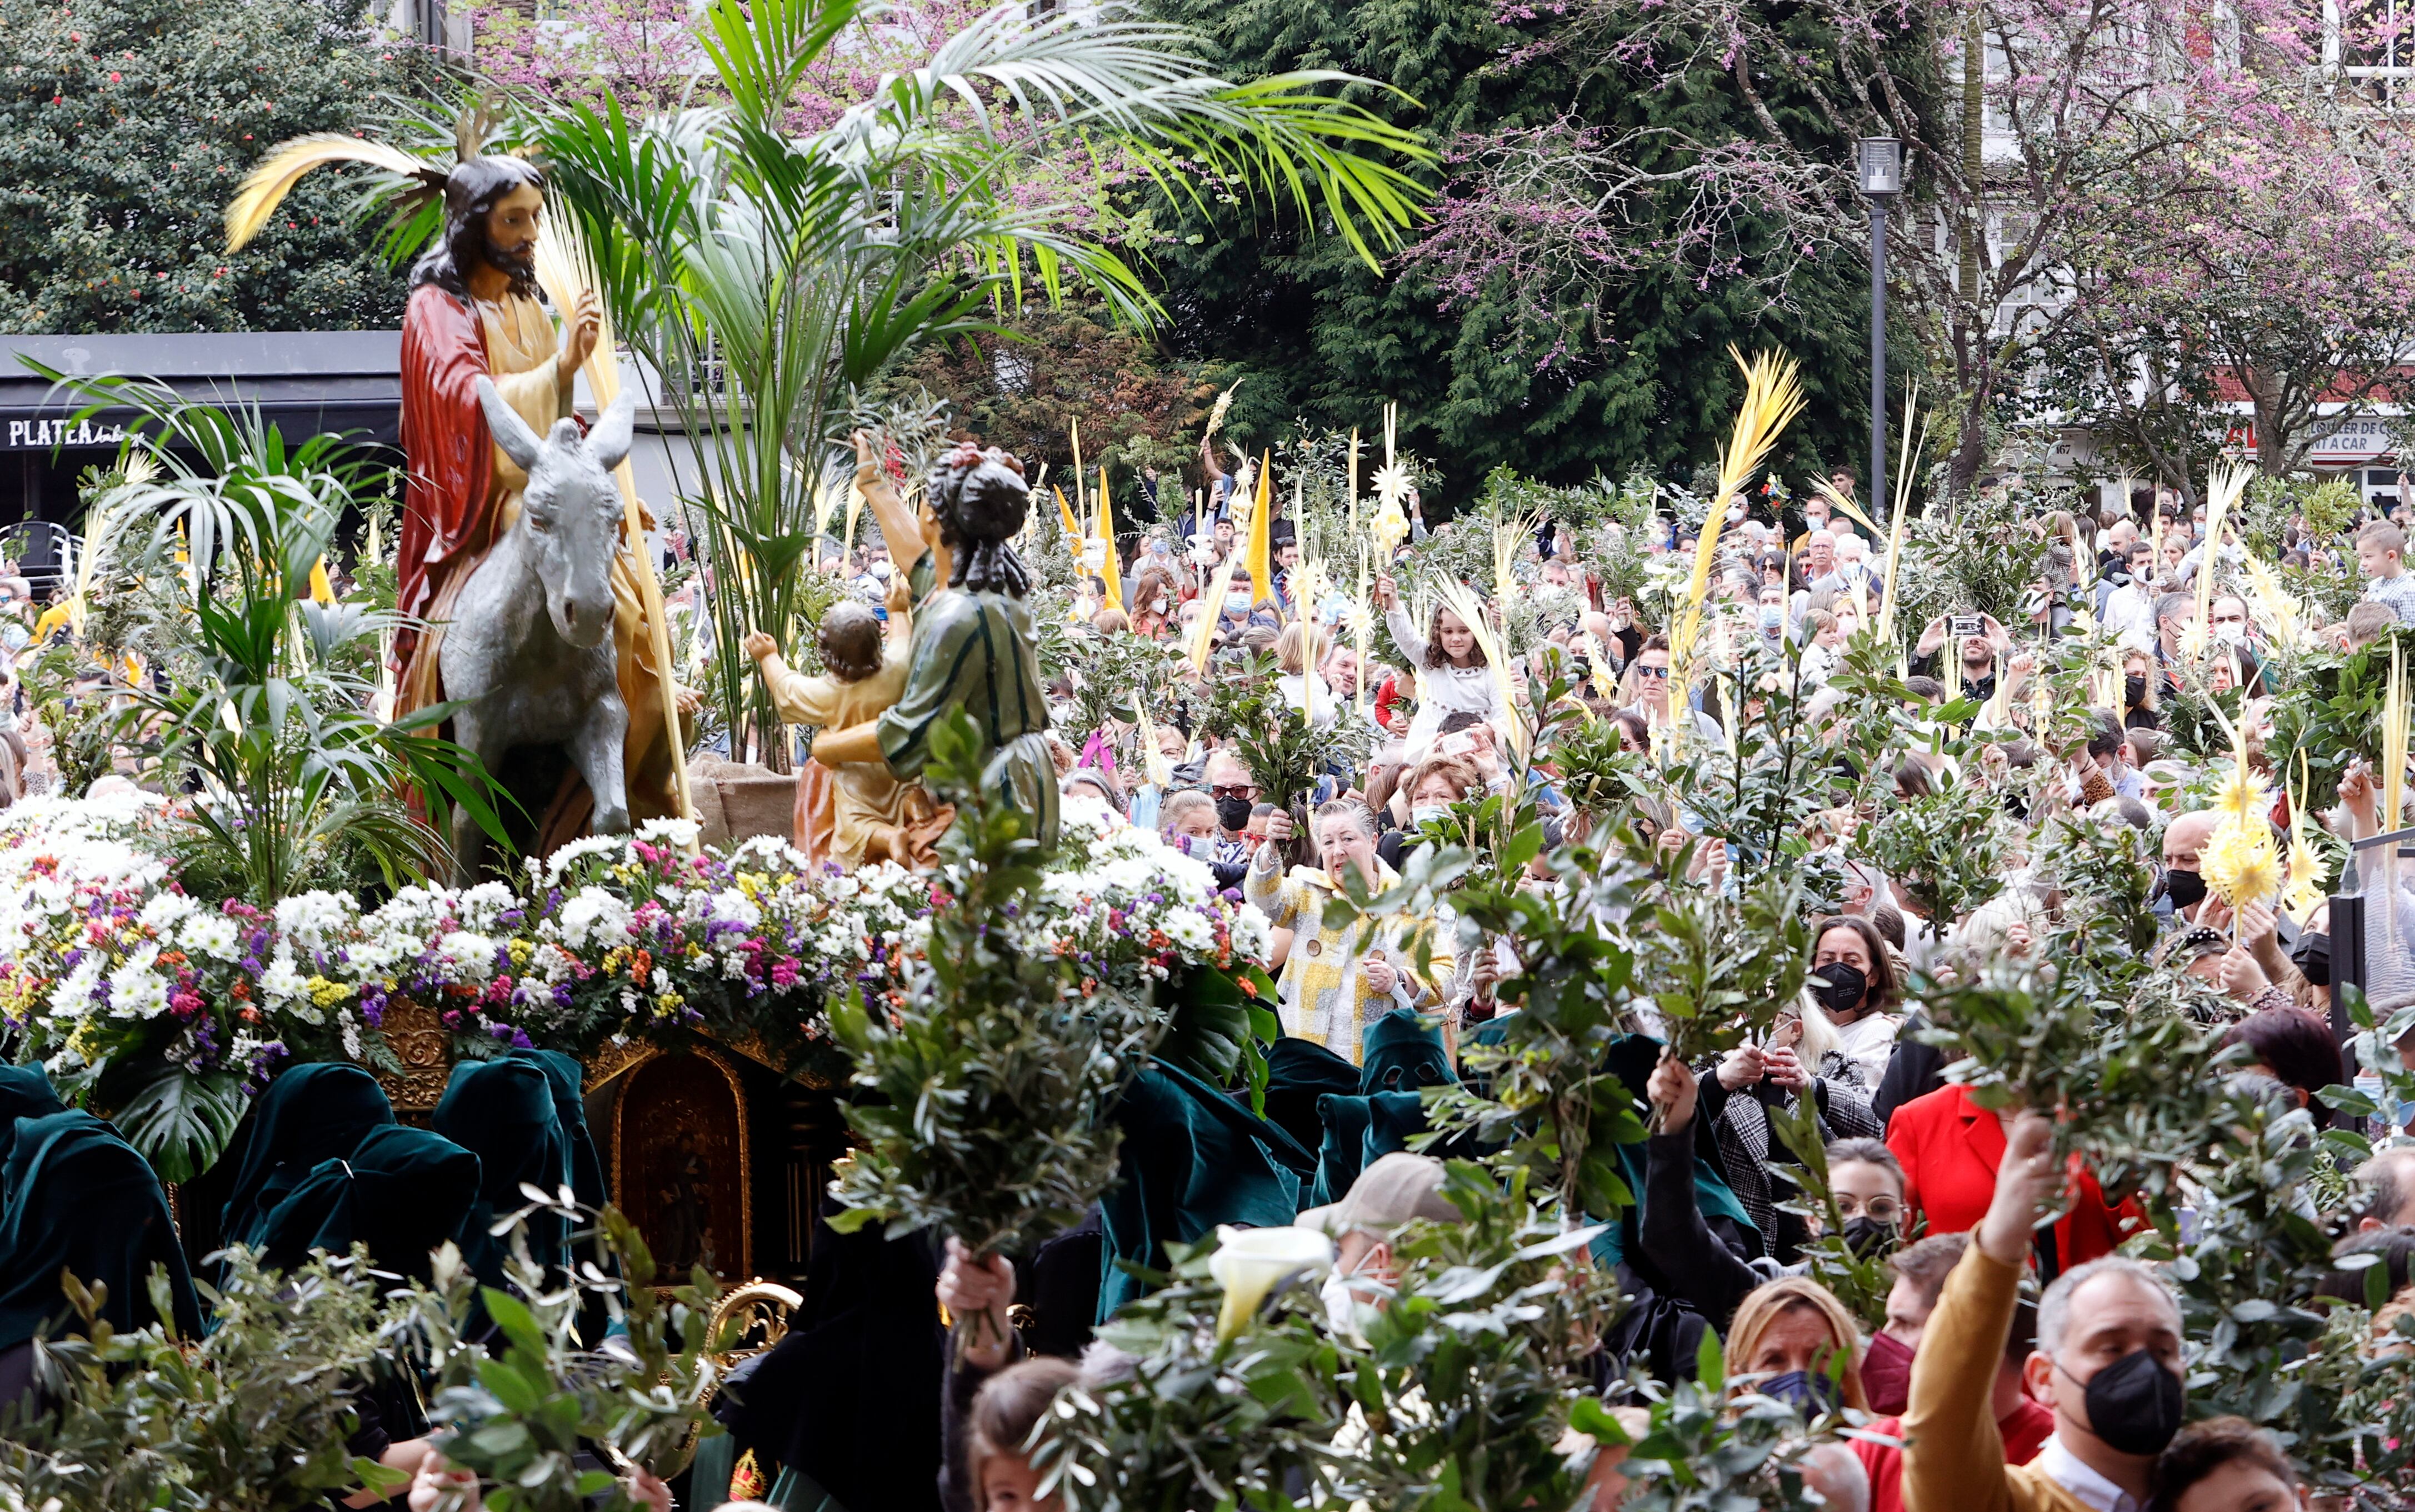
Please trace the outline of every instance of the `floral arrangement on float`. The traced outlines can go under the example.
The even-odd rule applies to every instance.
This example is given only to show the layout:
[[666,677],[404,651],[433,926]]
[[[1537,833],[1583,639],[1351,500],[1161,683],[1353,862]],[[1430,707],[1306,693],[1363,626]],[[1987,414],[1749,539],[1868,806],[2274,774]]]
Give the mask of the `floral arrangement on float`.
[[[818,865],[778,839],[754,838],[723,852],[697,852],[695,825],[658,819],[631,835],[589,837],[524,865],[517,880],[459,889],[414,884],[368,905],[349,892],[304,891],[269,904],[188,895],[164,856],[170,809],[154,798],[34,800],[0,815],[0,1024],[14,1059],[43,1062],[64,1095],[109,1113],[169,1180],[190,1179],[218,1159],[248,1103],[287,1060],[349,1059],[386,1073],[402,1070],[386,1035],[390,1014],[433,1012],[461,1059],[534,1045],[585,1055],[612,1041],[683,1030],[752,1040],[793,1066],[834,1050],[824,1007],[855,988],[875,1007],[900,999],[927,946],[931,909],[947,899],[951,876],[882,863],[850,873]],[[1102,815],[1069,806],[1063,842],[1043,869],[1042,905],[1006,921],[1031,952],[1072,960],[1088,990],[1146,994],[1170,1008],[1202,973],[1246,996],[1268,939],[1263,915],[1216,890],[1208,868],[1140,830],[1108,829]]]

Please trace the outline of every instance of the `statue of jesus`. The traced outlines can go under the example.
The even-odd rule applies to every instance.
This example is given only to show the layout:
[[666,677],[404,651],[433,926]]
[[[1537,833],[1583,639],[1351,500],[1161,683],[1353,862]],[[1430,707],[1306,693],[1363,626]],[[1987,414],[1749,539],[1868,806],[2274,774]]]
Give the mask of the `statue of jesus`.
[[[517,518],[527,476],[493,442],[473,385],[484,375],[540,437],[573,412],[573,379],[599,338],[600,309],[592,292],[581,292],[560,338],[535,285],[535,249],[544,205],[543,180],[534,165],[510,157],[476,157],[460,161],[445,177],[443,233],[414,267],[401,341],[401,438],[408,470],[398,560],[398,608],[429,625],[397,635],[397,716],[444,700],[436,653],[455,598],[489,546]],[[642,541],[624,541],[612,570],[618,681],[630,716],[623,762],[631,817],[640,819],[675,813],[669,741],[681,737],[666,728],[652,649],[629,551],[647,549]]]

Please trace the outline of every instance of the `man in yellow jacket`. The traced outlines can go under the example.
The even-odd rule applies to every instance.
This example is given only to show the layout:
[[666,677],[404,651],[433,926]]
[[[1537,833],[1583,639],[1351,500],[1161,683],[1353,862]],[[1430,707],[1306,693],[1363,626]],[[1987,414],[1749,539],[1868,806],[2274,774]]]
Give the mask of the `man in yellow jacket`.
[[1322,865],[1282,869],[1280,845],[1294,832],[1288,816],[1280,809],[1268,816],[1267,839],[1256,851],[1244,879],[1244,896],[1278,928],[1294,929],[1295,937],[1276,986],[1284,1034],[1316,1042],[1358,1065],[1361,1060],[1364,1027],[1399,1007],[1432,1012],[1441,1006],[1435,989],[1418,976],[1418,942],[1430,939],[1430,955],[1424,968],[1435,981],[1451,974],[1451,943],[1421,919],[1402,915],[1382,920],[1357,918],[1338,927],[1325,923],[1325,906],[1344,889],[1341,878],[1355,866],[1370,894],[1378,894],[1401,880],[1375,852],[1375,823],[1372,811],[1359,800],[1345,798],[1321,804],[1312,819]]
[[1906,1417],[1903,1490],[1906,1512],[2144,1512],[2157,1456],[2180,1429],[2184,1408],[2182,1320],[2176,1300],[2154,1272],[2136,1261],[2111,1255],[2055,1277],[2039,1303],[2036,1347],[2024,1365],[2024,1386],[2055,1414],[2055,1433],[2027,1466],[2006,1466],[1990,1401],[1996,1360],[2005,1345],[2038,1218],[2054,1205],[2066,1177],[2050,1156],[2051,1124],[2042,1115],[2024,1112],[2012,1127],[1990,1205],[1962,1259],[1949,1275],[1913,1362]]

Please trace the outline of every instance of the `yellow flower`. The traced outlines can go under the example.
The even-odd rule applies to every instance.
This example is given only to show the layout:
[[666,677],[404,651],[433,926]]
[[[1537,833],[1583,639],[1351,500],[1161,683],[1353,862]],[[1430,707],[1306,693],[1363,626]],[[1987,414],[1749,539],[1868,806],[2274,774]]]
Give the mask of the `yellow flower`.
[[516,968],[524,967],[533,956],[535,950],[534,943],[523,937],[515,937],[508,942],[509,955]]
[[2320,884],[2323,868],[2319,856],[2302,836],[2295,836],[2290,845],[2288,868],[2288,886],[2282,904],[2284,910],[2302,926],[2312,917],[2313,911],[2324,902],[2327,896]]
[[2213,796],[2212,811],[2243,822],[2253,821],[2260,826],[2269,814],[2271,806],[2270,789],[2258,773],[2235,761]]
[[2259,817],[2243,822],[2234,816],[2226,818],[2200,852],[2200,870],[2206,886],[2231,906],[2270,897],[2280,888],[2283,878],[2282,864],[2268,824]]
[[678,992],[666,992],[658,996],[655,999],[658,1010],[662,1016],[672,1016],[684,1004],[685,998]]
[[354,989],[347,984],[330,980],[319,975],[313,975],[306,984],[315,1005],[322,1009],[334,1006],[350,998]]

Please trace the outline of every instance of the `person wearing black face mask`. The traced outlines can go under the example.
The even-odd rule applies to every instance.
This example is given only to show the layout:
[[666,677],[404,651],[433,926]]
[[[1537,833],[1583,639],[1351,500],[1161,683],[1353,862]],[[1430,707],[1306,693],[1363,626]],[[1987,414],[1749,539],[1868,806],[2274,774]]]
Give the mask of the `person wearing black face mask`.
[[1841,1061],[1819,1069],[1867,1091],[1875,1089],[1883,1076],[1902,1020],[1890,1010],[1896,1004],[1897,985],[1885,941],[1867,918],[1843,916],[1816,922],[1810,990],[1835,1029]]
[[1905,1505],[1999,1512],[2142,1512],[2152,1492],[2155,1459],[2177,1433],[2185,1412],[2182,1321],[2174,1297],[2147,1266],[2113,1256],[2075,1267],[2056,1279],[2039,1303],[2037,1344],[2022,1370],[2026,1388],[2054,1412],[2055,1433],[2028,1466],[2005,1466],[1990,1405],[1990,1382],[2018,1305],[2019,1282],[2040,1213],[2059,1203],[2064,1172],[2051,1153],[2052,1122],[2026,1112],[2013,1124],[1989,1207],[1927,1325],[1912,1384],[1903,1483]]
[[1257,788],[1246,767],[1231,755],[1219,751],[1208,757],[1203,773],[1208,790],[1216,806],[1219,831],[1210,864],[1219,889],[1239,887],[1252,857],[1252,845],[1244,833],[1256,805]]
[[2218,816],[2209,810],[2179,815],[2166,829],[2163,843],[2164,873],[2159,892],[2168,908],[2158,908],[2178,925],[2193,924],[2208,891],[2199,871],[2201,849],[2218,827]]

